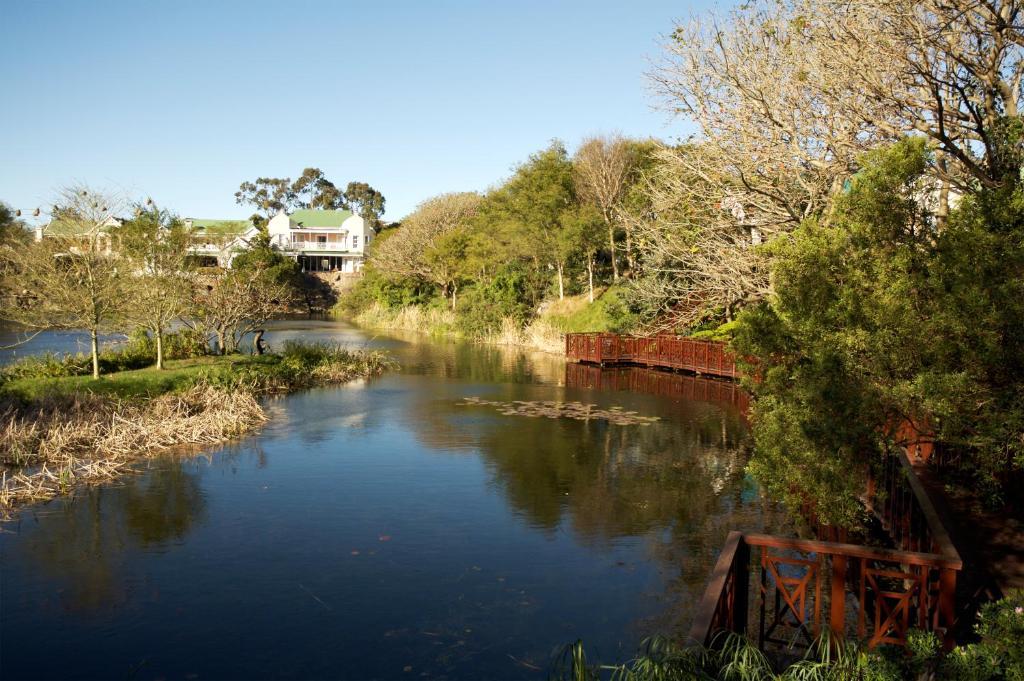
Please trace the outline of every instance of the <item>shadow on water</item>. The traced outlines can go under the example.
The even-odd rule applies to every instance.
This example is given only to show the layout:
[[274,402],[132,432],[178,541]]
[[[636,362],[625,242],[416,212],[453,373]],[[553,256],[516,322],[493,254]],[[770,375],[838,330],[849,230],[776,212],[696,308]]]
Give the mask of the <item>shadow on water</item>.
[[[20,567],[34,571],[52,581],[53,587],[40,607],[48,609],[56,607],[69,613],[94,613],[100,611],[115,611],[129,600],[128,586],[125,582],[122,567],[126,554],[139,549],[166,550],[170,544],[183,540],[192,528],[204,521],[206,505],[197,473],[186,471],[177,461],[159,461],[145,476],[127,476],[116,487],[106,486],[84,490],[75,497],[58,499],[48,504],[31,508],[19,515],[16,521],[2,528],[10,532],[24,533],[26,540],[19,552]],[[32,527],[44,527],[46,532],[32,532]],[[16,598],[16,593],[8,592],[7,597]]]
[[[741,406],[726,388],[675,375],[568,367],[559,357],[457,343],[429,343],[413,336],[377,336],[340,322],[287,320],[274,324],[268,335],[271,345],[296,337],[387,349],[402,363],[402,370],[379,378],[267,400],[271,420],[261,432],[198,458],[159,457],[137,476],[29,509],[0,533],[3,581],[0,676],[22,678],[536,678],[544,675],[553,646],[582,637],[600,660],[627,659],[644,635],[684,632],[722,542],[731,528],[784,532],[789,523],[744,474],[746,428]],[[526,416],[465,400],[576,402],[651,416],[649,425]]]

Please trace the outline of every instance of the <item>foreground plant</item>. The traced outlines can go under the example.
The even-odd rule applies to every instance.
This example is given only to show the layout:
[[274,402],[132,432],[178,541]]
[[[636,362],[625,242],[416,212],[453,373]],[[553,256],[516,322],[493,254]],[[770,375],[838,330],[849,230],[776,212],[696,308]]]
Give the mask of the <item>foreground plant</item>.
[[267,417],[252,393],[216,387],[200,383],[179,394],[170,394],[143,401],[105,398],[87,393],[41,399],[28,408],[8,404],[0,414],[0,462],[4,469],[0,477],[0,514],[17,504],[67,494],[74,484],[93,484],[109,480],[118,475],[138,456],[150,456],[180,445],[212,445],[229,440],[263,423]]
[[[959,675],[938,664],[938,641],[932,633],[915,632],[908,650],[896,649],[869,650],[855,642],[835,643],[827,633],[815,641],[802,659],[778,671],[770,658],[745,637],[734,633],[721,634],[709,648],[698,646],[684,647],[662,636],[644,640],[636,658],[622,665],[588,665],[582,641],[561,648],[554,660],[549,678],[561,681],[598,681],[606,678],[612,681],[919,681],[939,679],[991,681],[1022,678],[1002,671],[1011,668],[989,654],[985,664],[978,664],[974,669],[975,676]],[[977,663],[985,655],[975,654],[968,657]]]

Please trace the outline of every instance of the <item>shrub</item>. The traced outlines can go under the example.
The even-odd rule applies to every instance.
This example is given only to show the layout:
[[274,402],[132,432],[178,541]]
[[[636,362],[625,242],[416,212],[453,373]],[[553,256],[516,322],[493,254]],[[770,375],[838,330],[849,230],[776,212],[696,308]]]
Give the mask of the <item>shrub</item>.
[[[163,350],[165,359],[186,359],[213,354],[208,337],[204,332],[191,328],[185,327],[173,332],[163,335]],[[143,329],[138,329],[129,336],[129,341],[123,352],[129,355],[143,357],[151,364],[155,362],[156,352],[156,343],[154,338]]]
[[940,669],[940,678],[958,681],[987,681],[991,680],[1024,681],[1024,590],[1014,590],[1002,600],[984,605],[980,611],[975,630],[981,640],[977,643],[959,647],[946,657]]

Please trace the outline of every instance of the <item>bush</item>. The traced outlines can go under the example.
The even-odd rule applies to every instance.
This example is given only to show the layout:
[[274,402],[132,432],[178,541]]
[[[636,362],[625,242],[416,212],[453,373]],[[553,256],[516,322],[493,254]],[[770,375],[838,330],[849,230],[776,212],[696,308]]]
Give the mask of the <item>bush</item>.
[[285,392],[315,385],[342,382],[358,376],[377,375],[391,366],[391,362],[384,353],[353,351],[339,344],[328,342],[306,343],[299,341],[286,341],[281,352],[247,359],[246,363],[213,366],[198,372],[193,381],[197,384],[205,383],[215,387],[233,389],[241,386],[259,393]]
[[465,336],[478,339],[501,331],[509,318],[521,329],[533,314],[528,301],[531,295],[532,280],[529,272],[518,264],[511,264],[501,268],[489,282],[467,287],[457,299],[457,328]]
[[[212,354],[209,339],[206,334],[196,329],[186,327],[174,332],[163,334],[163,345],[164,359],[188,359]],[[156,354],[156,339],[143,329],[138,329],[129,336],[129,341],[123,352],[128,355],[148,358],[149,364],[155,363]]]
[[383,274],[371,265],[367,265],[363,271],[363,276],[350,288],[341,294],[334,309],[338,314],[356,315],[376,305],[389,309],[395,309],[412,305],[420,305],[429,302],[433,296],[433,287],[429,287],[409,281],[401,281],[397,282]]
[[1002,600],[982,606],[975,629],[981,640],[977,643],[959,647],[946,657],[940,669],[940,678],[958,681],[988,681],[993,680],[1024,681],[1024,590],[1015,590]]

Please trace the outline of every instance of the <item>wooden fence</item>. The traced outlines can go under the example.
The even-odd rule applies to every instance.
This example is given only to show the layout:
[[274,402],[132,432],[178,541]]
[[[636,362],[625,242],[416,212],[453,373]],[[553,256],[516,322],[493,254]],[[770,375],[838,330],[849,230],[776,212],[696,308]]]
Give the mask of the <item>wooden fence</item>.
[[749,633],[751,565],[751,552],[757,550],[758,568],[756,637],[761,648],[807,646],[827,628],[835,636],[864,639],[871,648],[881,644],[905,645],[908,629],[915,628],[937,633],[948,651],[954,644],[957,576],[964,565],[911,468],[905,452],[900,449],[878,483],[888,491],[879,510],[883,522],[889,526],[898,549],[892,550],[851,544],[787,538],[746,532],[730,532],[697,612],[689,637],[695,644],[710,645],[718,631]]
[[[757,638],[760,648],[807,646],[827,628],[835,636],[865,640],[870,647],[885,644],[905,645],[908,629],[917,628],[938,633],[946,650],[954,645],[957,577],[964,565],[907,458],[908,451],[925,460],[935,448],[927,427],[919,428],[909,421],[896,428],[893,436],[901,445],[894,454],[887,456],[880,474],[870,478],[868,496],[874,503],[874,511],[892,539],[895,549],[876,548],[837,541],[806,540],[735,531],[728,536],[700,605],[690,635],[691,642],[709,646],[718,632],[731,631],[747,634],[751,611],[751,558],[757,556]],[[566,358],[573,362],[606,366],[638,366],[680,370],[719,377],[738,378],[740,373],[724,343],[669,336],[638,337],[604,333],[566,335]],[[585,373],[586,366],[568,365],[566,385],[591,382],[660,387],[660,382],[640,374],[625,376]],[[822,536],[844,539],[846,534],[833,532]]]
[[739,376],[734,356],[726,350],[724,343],[663,335],[646,337],[630,336],[608,333],[566,333],[565,346],[567,360],[604,365],[633,365],[681,370],[722,377],[735,378]]

